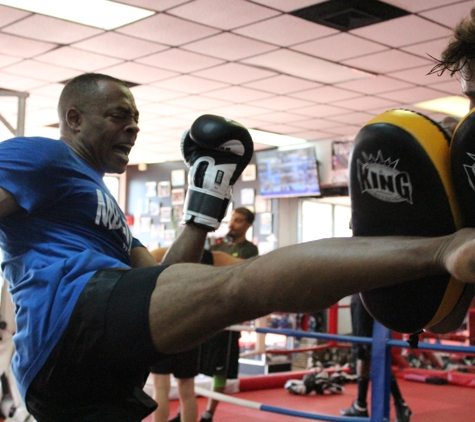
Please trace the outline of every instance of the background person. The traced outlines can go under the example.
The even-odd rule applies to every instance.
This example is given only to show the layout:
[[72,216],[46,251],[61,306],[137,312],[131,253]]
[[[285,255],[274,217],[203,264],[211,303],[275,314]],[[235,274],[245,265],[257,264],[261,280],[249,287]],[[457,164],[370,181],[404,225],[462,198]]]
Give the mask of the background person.
[[[221,393],[225,391],[227,379],[236,379],[238,376],[240,347],[239,346],[240,332],[228,330],[224,330],[203,343],[201,347],[200,364],[200,372],[206,375],[213,377],[213,391]],[[230,257],[240,260],[254,257],[258,255],[258,248],[251,242],[246,239],[246,233],[251,228],[255,218],[255,214],[245,207],[237,207],[232,213],[227,234],[224,242],[212,246],[211,249],[214,252],[218,251],[226,254]],[[206,409],[203,413],[200,422],[211,422],[214,415],[219,404],[219,400],[209,398]],[[219,265],[218,257],[215,261],[215,265]],[[223,255],[221,259],[226,259]]]
[[[352,406],[347,409],[342,410],[341,415],[349,417],[369,417],[367,402],[367,398],[370,380],[371,362],[371,345],[353,343],[353,352],[356,359],[357,391],[357,396]],[[373,333],[374,319],[367,311],[362,302],[359,294],[352,294],[351,299],[350,308],[351,312],[352,334],[359,337],[372,337]],[[396,422],[409,422],[412,415],[412,412],[406,403],[403,398],[396,379],[393,373],[391,372],[390,390],[394,400],[394,404],[396,412]]]

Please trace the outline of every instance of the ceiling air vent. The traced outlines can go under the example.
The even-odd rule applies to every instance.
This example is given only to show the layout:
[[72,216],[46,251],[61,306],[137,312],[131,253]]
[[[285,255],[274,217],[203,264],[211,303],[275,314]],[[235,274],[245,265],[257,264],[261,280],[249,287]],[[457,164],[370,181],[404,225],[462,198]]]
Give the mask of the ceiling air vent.
[[345,32],[354,29],[375,24],[410,14],[409,12],[399,8],[377,0],[330,0],[315,5],[296,10],[289,14],[300,18]]

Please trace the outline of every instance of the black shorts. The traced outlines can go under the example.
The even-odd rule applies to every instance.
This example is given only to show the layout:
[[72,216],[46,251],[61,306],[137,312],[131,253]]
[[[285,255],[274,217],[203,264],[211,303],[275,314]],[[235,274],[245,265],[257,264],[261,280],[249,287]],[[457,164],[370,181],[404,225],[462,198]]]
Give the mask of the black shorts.
[[156,374],[165,375],[172,374],[175,378],[180,379],[194,378],[199,372],[198,362],[199,354],[199,347],[183,352],[171,355],[169,357],[162,359],[157,362],[150,368],[150,372]]
[[217,334],[209,339],[201,345],[200,362],[200,373],[210,376],[218,375],[222,375],[229,379],[234,379],[238,377],[239,361],[239,338],[242,336],[240,332],[226,330]]
[[167,266],[156,266],[129,270],[113,269],[99,271],[89,280],[79,298],[64,334],[31,384],[27,392],[26,403],[28,409],[38,422],[117,422],[140,422],[156,408],[156,403],[143,392],[150,366],[164,356],[156,350],[152,342],[149,325],[149,304],[158,276]]
[[[368,312],[364,306],[358,293],[351,297],[350,310],[351,308],[351,318],[353,335],[360,337],[372,337],[373,333],[374,319]],[[371,356],[371,345],[367,344],[353,343],[353,352],[356,359],[365,360],[369,360]]]

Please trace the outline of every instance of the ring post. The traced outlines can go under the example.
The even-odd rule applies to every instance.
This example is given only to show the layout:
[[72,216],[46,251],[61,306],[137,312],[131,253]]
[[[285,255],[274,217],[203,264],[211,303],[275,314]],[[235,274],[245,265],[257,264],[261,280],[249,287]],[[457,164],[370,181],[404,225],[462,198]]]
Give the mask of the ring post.
[[391,350],[387,343],[391,338],[391,331],[375,321],[374,323],[372,348],[371,369],[372,400],[371,401],[371,422],[389,422],[390,383],[391,371]]

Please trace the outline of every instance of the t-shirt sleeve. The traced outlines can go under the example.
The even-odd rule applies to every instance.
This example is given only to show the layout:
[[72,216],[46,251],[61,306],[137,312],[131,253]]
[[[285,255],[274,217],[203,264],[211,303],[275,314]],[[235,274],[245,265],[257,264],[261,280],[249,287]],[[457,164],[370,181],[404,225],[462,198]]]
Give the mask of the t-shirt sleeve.
[[61,183],[62,170],[57,164],[65,161],[63,155],[67,153],[67,147],[62,145],[60,141],[49,140],[42,138],[14,138],[0,143],[0,186],[11,193],[19,204],[23,208],[29,213],[49,204],[60,197],[68,188],[66,183]]

